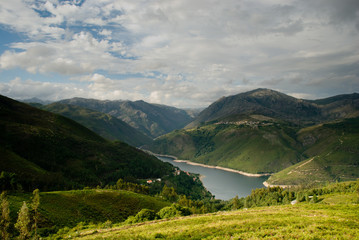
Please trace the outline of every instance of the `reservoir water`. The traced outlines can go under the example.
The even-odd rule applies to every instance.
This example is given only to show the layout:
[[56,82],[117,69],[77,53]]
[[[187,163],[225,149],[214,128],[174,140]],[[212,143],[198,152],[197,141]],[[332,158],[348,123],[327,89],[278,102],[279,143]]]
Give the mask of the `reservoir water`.
[[236,173],[214,168],[208,168],[200,166],[192,165],[188,164],[184,162],[176,162],[173,158],[156,156],[161,160],[165,162],[168,162],[181,169],[181,170],[202,175],[202,181],[204,186],[214,195],[216,199],[228,200],[234,198],[237,194],[239,198],[248,196],[251,193],[252,189],[260,188],[264,187],[263,182],[269,178],[267,176],[259,177],[250,177]]

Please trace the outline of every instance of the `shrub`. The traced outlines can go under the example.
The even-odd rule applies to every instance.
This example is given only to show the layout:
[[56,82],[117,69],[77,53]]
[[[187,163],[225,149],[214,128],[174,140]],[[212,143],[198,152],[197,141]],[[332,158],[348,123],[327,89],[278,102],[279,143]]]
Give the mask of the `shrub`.
[[138,212],[136,216],[130,216],[126,221],[126,223],[137,223],[147,221],[154,220],[158,217],[157,216],[155,212],[155,211],[148,209],[143,209],[139,212]]
[[162,219],[175,217],[182,216],[186,216],[191,214],[190,210],[186,207],[183,207],[177,204],[173,204],[172,206],[162,208],[158,213],[158,216]]

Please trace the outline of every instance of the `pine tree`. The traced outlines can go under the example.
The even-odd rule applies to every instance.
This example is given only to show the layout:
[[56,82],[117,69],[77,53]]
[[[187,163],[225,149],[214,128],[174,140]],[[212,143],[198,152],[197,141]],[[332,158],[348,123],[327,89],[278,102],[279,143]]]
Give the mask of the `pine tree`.
[[34,209],[34,214],[33,218],[34,222],[33,226],[34,232],[34,239],[38,239],[37,229],[38,227],[39,215],[38,210],[40,203],[40,198],[39,189],[37,189],[33,191],[32,206],[33,211]]
[[10,216],[9,201],[8,201],[6,196],[6,192],[2,192],[1,197],[0,195],[1,205],[0,207],[1,211],[1,216],[0,227],[1,239],[7,240],[11,238],[9,231],[8,233],[8,228],[9,230],[11,220]]
[[235,210],[239,209],[240,205],[239,207],[239,199],[237,194],[234,199],[233,197],[232,204],[232,209]]
[[18,214],[18,219],[15,225],[15,228],[18,229],[19,233],[20,233],[19,238],[21,239],[25,239],[29,237],[30,233],[30,221],[29,210],[25,201],[23,204]]

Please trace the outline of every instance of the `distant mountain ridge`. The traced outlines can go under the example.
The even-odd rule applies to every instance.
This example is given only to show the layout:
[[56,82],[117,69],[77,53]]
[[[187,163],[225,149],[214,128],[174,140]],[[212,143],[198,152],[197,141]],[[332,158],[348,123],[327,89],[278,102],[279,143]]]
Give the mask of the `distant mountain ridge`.
[[123,141],[133,146],[137,147],[151,143],[152,139],[146,135],[143,134],[123,121],[117,118],[110,115],[74,105],[57,103],[53,103],[48,105],[41,107],[42,109],[62,115],[76,121],[95,132],[101,136],[109,140],[118,140]]
[[223,97],[212,104],[198,115],[191,123],[187,125],[187,128],[198,126],[202,123],[219,120],[234,115],[250,115],[257,114],[280,119],[300,124],[313,124],[325,121],[359,116],[359,94],[355,93],[353,94],[341,95],[325,99],[311,101],[309,100],[298,99],[276,91],[268,89],[257,89],[255,90],[227,97]]
[[165,105],[153,104],[148,103],[141,100],[137,101],[117,101],[101,100],[78,98],[71,98],[73,99],[61,100],[59,103],[75,105],[83,107],[104,113],[111,115],[120,119],[141,132],[152,138],[154,138],[177,129],[181,129],[194,119],[186,112],[186,111]]

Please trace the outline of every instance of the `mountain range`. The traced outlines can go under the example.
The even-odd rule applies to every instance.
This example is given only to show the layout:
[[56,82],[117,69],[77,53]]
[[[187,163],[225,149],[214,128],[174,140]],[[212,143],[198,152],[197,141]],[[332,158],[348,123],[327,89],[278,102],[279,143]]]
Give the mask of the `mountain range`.
[[[138,165],[138,161],[129,162],[130,155],[140,162],[148,158],[122,142],[109,142],[113,140],[124,141],[133,146],[140,146],[157,153],[174,155],[180,158],[200,163],[225,167],[251,173],[264,174],[271,173],[268,184],[285,185],[295,185],[312,182],[352,180],[359,177],[359,142],[358,138],[359,94],[355,93],[316,100],[308,100],[298,99],[270,89],[257,89],[252,91],[221,98],[199,113],[191,116],[187,111],[168,106],[148,103],[141,101],[106,101],[78,98],[64,100],[44,106],[36,105],[47,111],[42,111],[2,96],[1,144],[2,158],[2,170],[9,170],[13,167],[19,167],[18,174],[24,179],[31,179],[40,172],[43,180],[55,175],[68,185],[93,184],[114,179],[128,174],[118,170],[118,163],[126,169],[132,164]],[[166,168],[152,159],[154,165],[149,165],[149,176],[160,175],[157,170]],[[125,156],[122,163],[112,160],[121,155]],[[50,111],[70,118],[77,122],[46,112]],[[133,177],[138,178],[142,173],[141,167],[140,173],[134,173]],[[75,178],[76,174],[85,176]],[[10,164],[10,159],[17,159]],[[64,164],[61,159],[67,159]]]
[[[179,158],[210,165],[220,166],[252,173],[278,173],[268,180],[269,183],[280,185],[300,184],[311,182],[354,180],[359,177],[359,136],[358,132],[359,114],[359,93],[341,95],[325,99],[315,100],[304,100],[295,98],[273,90],[265,89],[257,89],[252,91],[222,98],[212,104],[198,115],[185,129],[177,130],[157,138],[149,149],[157,153],[174,155]],[[277,172],[293,167],[302,166],[294,171],[287,171],[294,179]]]
[[233,120],[237,115],[239,120],[242,115],[254,115],[256,114],[274,118],[280,119],[298,124],[304,124],[311,125],[317,123],[339,119],[359,116],[359,94],[355,93],[346,95],[340,95],[329,98],[317,100],[308,100],[298,99],[276,91],[268,89],[258,89],[251,91],[227,97],[223,97],[212,104],[198,115],[186,128],[198,126],[202,123],[213,121],[224,120],[229,117]]
[[120,119],[139,131],[148,136],[154,138],[177,129],[181,129],[194,119],[185,111],[177,108],[164,105],[152,104],[142,101],[112,101],[106,100],[104,101],[92,99],[76,98],[71,99],[62,100],[57,103],[75,105],[100,112],[105,113]]
[[76,121],[77,122],[88,128],[101,136],[106,139],[114,141],[115,140],[119,140],[127,143],[133,146],[137,147],[151,143],[152,139],[123,121],[119,119],[108,114],[103,113],[82,107],[74,105],[58,103],[53,103],[48,105],[42,106],[36,106],[45,110],[62,115]]
[[7,181],[12,189],[16,189],[19,183],[26,190],[31,190],[35,188],[46,189],[70,189],[88,186],[93,186],[114,183],[120,178],[132,177],[137,179],[152,178],[158,178],[168,174],[174,170],[171,166],[123,142],[111,142],[103,138],[76,122],[65,117],[24,104],[0,95],[0,171],[5,172],[1,176],[2,181]]

